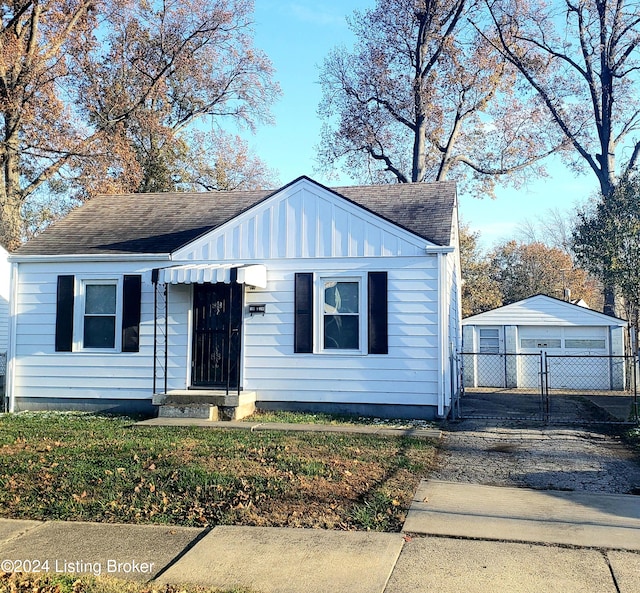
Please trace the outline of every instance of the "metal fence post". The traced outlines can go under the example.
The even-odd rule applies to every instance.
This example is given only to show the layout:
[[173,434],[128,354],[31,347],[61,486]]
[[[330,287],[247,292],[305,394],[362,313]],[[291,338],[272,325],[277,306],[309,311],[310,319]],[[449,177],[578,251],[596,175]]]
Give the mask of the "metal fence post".
[[548,423],[550,418],[550,406],[549,389],[548,374],[549,376],[548,360],[544,351],[540,351],[540,365],[541,369],[540,378],[541,400],[542,404],[542,418],[545,423]]
[[638,399],[637,386],[637,378],[638,358],[638,354],[636,350],[633,356],[633,415],[633,419],[637,424],[639,421]]

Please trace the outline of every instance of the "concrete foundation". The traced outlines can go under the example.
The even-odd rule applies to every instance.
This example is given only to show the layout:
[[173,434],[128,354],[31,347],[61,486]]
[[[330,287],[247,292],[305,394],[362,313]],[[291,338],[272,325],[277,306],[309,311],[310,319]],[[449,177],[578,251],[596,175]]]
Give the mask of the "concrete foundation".
[[134,400],[63,398],[15,398],[15,412],[26,411],[80,411],[90,413],[101,413],[119,415],[129,415],[154,417],[157,413],[157,409],[150,400]]
[[438,419],[436,406],[373,404],[332,403],[322,402],[273,402],[257,401],[256,405],[259,410],[272,411],[286,411],[333,414],[340,415],[400,419],[410,419],[433,420]]

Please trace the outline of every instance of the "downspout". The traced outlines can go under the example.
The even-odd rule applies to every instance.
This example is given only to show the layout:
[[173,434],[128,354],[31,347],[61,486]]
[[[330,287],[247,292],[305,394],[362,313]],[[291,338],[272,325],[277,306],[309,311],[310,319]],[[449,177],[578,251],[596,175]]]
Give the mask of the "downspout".
[[154,398],[157,391],[157,340],[158,336],[157,325],[158,290],[159,270],[157,268],[152,270],[152,282],[154,289],[154,320],[153,343],[153,382],[152,387]]
[[446,367],[447,363],[448,343],[447,311],[446,302],[449,299],[446,291],[446,261],[445,254],[441,252],[437,254],[438,258],[438,327],[439,344],[438,369],[438,391],[437,395],[438,409],[437,413],[438,417],[444,417],[445,413]]
[[10,298],[9,319],[9,341],[7,351],[6,386],[6,390],[9,400],[9,413],[15,412],[15,395],[14,391],[15,381],[15,357],[17,329],[17,306],[18,284],[19,274],[18,263],[12,263],[11,266],[9,300]]

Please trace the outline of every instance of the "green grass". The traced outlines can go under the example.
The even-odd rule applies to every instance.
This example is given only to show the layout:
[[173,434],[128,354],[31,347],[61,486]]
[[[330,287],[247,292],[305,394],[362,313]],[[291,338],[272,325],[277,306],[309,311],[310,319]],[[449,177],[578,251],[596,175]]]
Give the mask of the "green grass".
[[438,423],[421,420],[383,419],[382,418],[344,415],[336,415],[320,413],[297,412],[285,411],[257,411],[256,413],[243,419],[244,422],[259,423],[281,423],[304,424],[321,424],[355,426],[360,425],[369,425],[391,427],[410,427],[427,428],[436,427]]
[[78,414],[32,413],[0,416],[0,517],[46,520],[73,520],[192,526],[213,526],[221,524],[310,527],[399,531],[419,479],[427,476],[435,463],[435,443],[424,439],[319,433],[258,432],[177,427],[135,427],[130,419],[101,417]]
[[622,435],[625,442],[639,453],[640,453],[640,427],[636,427],[626,430]]
[[159,585],[140,584],[104,577],[97,577],[82,575],[46,574],[0,574],[0,593],[251,593],[250,589],[238,588],[221,590],[217,588],[189,586]]

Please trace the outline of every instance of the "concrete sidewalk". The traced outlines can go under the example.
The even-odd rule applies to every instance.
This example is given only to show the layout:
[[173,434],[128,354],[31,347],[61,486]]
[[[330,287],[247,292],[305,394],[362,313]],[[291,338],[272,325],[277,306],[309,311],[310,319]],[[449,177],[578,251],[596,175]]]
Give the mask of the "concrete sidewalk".
[[405,544],[388,584],[387,593],[403,593],[437,591],[441,593],[508,593],[550,593],[635,593],[640,590],[640,497],[636,496],[499,487],[425,480],[418,487],[403,530],[414,536]]
[[417,492],[402,534],[327,531],[321,530],[220,526],[210,530],[154,526],[0,520],[0,570],[28,568],[51,572],[87,572],[143,581],[186,583],[220,587],[244,586],[264,593],[418,593],[422,592],[517,593],[637,593],[640,589],[640,497],[531,490],[424,481]]
[[195,426],[205,428],[235,430],[247,430],[252,432],[273,431],[300,432],[357,434],[368,434],[378,436],[407,436],[411,437],[440,439],[442,434],[441,430],[436,428],[404,427],[395,427],[383,425],[359,424],[335,424],[273,423],[260,423],[244,421],[212,421],[204,419],[188,418],[171,418],[157,417],[135,423],[138,427]]
[[640,496],[568,491],[537,490],[424,480],[417,490],[404,525],[404,532],[419,534],[586,547],[630,550],[640,552]]
[[20,571],[89,573],[145,582],[156,579],[160,583],[182,584],[186,583],[224,588],[246,586],[259,593],[324,593],[328,591],[358,593],[382,593],[401,552],[404,541],[402,534],[327,531],[323,530],[220,526],[209,531],[200,529],[63,522],[14,521],[0,519],[0,572]]

